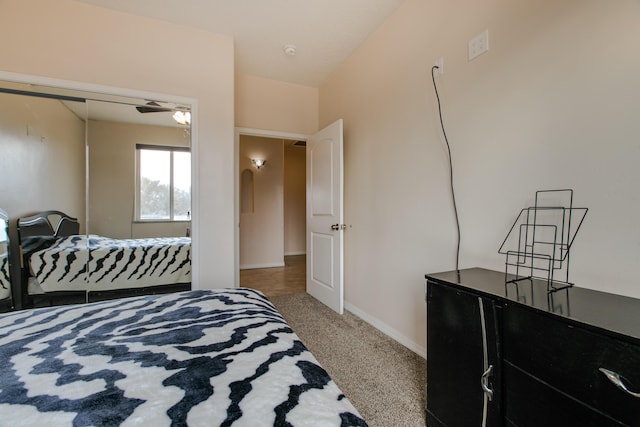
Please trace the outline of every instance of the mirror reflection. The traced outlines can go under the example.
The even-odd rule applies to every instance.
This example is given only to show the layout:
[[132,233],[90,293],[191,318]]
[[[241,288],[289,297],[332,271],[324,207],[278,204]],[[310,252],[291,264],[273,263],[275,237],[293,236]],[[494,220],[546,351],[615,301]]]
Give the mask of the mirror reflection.
[[153,100],[139,100],[30,86],[7,83],[0,90],[0,149],[7,153],[0,170],[16,180],[18,185],[10,186],[2,179],[2,201],[15,225],[15,238],[21,254],[18,281],[14,270],[13,288],[20,293],[20,306],[24,307],[89,301],[141,294],[190,289],[191,278],[191,242],[190,237],[191,193],[190,115],[188,106]]
[[9,252],[8,215],[4,210],[0,209],[0,312],[9,311],[13,306],[13,302],[11,290],[10,261]]

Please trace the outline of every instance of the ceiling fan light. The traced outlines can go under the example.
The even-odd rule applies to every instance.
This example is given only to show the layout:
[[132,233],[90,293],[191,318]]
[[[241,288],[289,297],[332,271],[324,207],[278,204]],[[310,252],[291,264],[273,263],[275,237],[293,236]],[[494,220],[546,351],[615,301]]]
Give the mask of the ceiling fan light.
[[190,124],[191,122],[191,116],[190,112],[186,112],[178,110],[174,113],[172,117],[177,123],[183,125]]

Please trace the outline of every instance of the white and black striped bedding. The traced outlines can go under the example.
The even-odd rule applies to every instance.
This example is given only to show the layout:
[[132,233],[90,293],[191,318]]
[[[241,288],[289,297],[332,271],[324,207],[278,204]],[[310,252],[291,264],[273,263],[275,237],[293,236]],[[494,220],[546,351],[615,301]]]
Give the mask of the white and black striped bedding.
[[367,426],[358,413],[268,300],[257,291],[245,289],[196,291],[122,299],[75,306],[63,306],[15,312],[0,316],[0,425],[23,426],[53,425],[58,426],[166,426]]
[[189,237],[133,239],[114,239],[93,235],[76,235],[58,238],[51,246],[33,253],[30,257],[30,271],[44,292],[65,291],[98,291],[135,288],[191,282],[191,268],[190,255],[191,241]]
[[8,298],[11,296],[11,286],[9,265],[9,261],[8,252],[4,251],[0,248],[0,266],[0,300]]

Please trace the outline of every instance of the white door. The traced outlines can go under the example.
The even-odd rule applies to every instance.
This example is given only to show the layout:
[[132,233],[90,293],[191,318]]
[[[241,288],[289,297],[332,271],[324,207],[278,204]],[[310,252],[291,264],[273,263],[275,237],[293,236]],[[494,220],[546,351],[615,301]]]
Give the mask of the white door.
[[307,292],[340,314],[343,313],[343,238],[344,231],[343,218],[343,120],[339,119],[307,140],[306,150],[307,212],[307,277],[306,284]]

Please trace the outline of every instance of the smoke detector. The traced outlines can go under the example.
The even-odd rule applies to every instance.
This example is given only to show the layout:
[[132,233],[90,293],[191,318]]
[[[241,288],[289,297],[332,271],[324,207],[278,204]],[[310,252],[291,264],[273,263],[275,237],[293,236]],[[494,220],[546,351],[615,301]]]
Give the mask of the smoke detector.
[[288,56],[295,56],[296,54],[296,46],[292,44],[286,44],[288,45],[284,45],[283,48],[284,53]]

